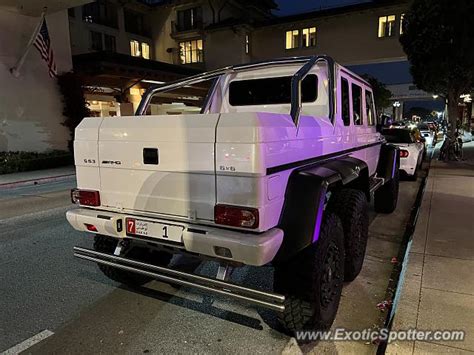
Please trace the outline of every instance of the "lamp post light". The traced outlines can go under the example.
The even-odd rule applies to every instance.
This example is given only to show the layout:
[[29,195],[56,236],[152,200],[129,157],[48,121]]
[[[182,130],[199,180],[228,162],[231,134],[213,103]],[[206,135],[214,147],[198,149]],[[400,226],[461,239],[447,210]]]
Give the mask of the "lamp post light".
[[401,115],[399,115],[400,107],[401,107],[401,103],[400,101],[396,101],[392,103],[393,109],[393,116],[395,120],[399,120]]

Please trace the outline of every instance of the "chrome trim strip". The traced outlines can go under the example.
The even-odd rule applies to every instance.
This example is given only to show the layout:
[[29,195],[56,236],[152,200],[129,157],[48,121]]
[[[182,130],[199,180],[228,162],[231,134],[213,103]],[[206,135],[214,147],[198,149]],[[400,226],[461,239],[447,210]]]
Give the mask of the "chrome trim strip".
[[266,169],[266,175],[269,175],[284,171],[291,169],[303,167],[313,164],[324,162],[328,160],[344,156],[356,151],[366,149],[377,145],[381,145],[381,142],[375,142],[369,144],[348,149],[334,152],[302,160],[288,163],[276,166],[270,167]]
[[198,275],[188,273],[168,268],[145,263],[80,247],[74,247],[74,256],[82,259],[87,260],[152,277],[159,280],[184,286],[192,287],[209,292],[218,294],[234,298],[278,311],[284,311],[284,305],[285,297],[281,295],[245,287],[235,284]]

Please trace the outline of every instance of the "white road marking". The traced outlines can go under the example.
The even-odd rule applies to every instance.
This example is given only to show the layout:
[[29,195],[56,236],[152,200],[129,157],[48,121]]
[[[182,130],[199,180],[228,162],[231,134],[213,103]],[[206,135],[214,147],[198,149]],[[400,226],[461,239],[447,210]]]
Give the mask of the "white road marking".
[[48,330],[43,330],[43,331],[31,337],[3,352],[0,355],[14,355],[18,354],[54,334],[54,333]]

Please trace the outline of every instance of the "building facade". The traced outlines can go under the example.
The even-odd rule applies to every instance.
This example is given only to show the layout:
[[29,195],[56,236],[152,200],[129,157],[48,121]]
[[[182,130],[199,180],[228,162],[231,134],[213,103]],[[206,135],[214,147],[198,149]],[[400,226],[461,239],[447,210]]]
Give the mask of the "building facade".
[[[148,81],[159,83],[176,79],[184,75],[234,64],[263,60],[278,57],[306,55],[326,53],[357,71],[357,65],[407,61],[398,40],[404,15],[409,2],[404,0],[378,1],[284,17],[277,17],[271,12],[277,7],[273,0],[252,1],[248,0],[160,0],[144,2],[137,1],[97,0],[92,3],[70,10],[69,15],[72,55],[82,63],[85,59],[97,58],[97,53],[109,53],[99,58],[109,58],[108,67],[118,66],[112,57],[135,58],[133,72],[139,67],[155,66],[155,72],[138,73],[125,77],[119,72],[105,74],[97,72],[85,73],[79,69],[93,90],[87,90],[86,95],[93,113],[101,116],[132,114],[138,105],[142,93],[149,85]],[[180,107],[171,96],[164,102],[172,112]],[[86,68],[90,69],[95,63],[87,62]],[[153,113],[162,112],[152,105]],[[175,95],[175,100],[182,99],[184,95]],[[191,110],[189,102],[182,109]],[[147,81],[139,75],[147,75]]]
[[[254,23],[265,21],[273,17],[271,10],[276,7],[272,0],[248,0],[152,1],[144,2],[136,1],[98,0],[91,3],[69,10],[71,45],[75,72],[80,75],[86,87],[85,94],[93,114],[102,116],[131,115],[136,110],[144,90],[152,84],[168,82],[184,76],[198,73],[214,65],[219,65],[219,52],[227,50],[222,46],[228,41],[219,44],[220,39],[208,35],[208,27],[214,24],[245,20]],[[151,113],[196,112],[206,92],[205,88],[194,88],[196,90],[165,95],[158,99],[160,105],[151,104]],[[235,54],[237,49],[231,45],[227,51]],[[242,62],[246,60],[243,51],[237,61]],[[210,48],[213,52],[207,52],[204,43]]]
[[56,66],[59,72],[70,71],[72,67],[72,62],[67,11],[68,6],[77,6],[86,2],[79,0],[64,1],[60,2],[54,1],[43,0],[39,1],[2,1],[0,7],[0,151],[44,151],[56,149],[67,149],[67,142],[69,138],[69,131],[61,124],[64,119],[62,113],[63,108],[60,94],[55,80],[48,75],[48,67],[38,51],[32,47],[28,51],[22,66],[14,76],[11,70],[26,51],[29,42],[38,25],[43,8],[47,6],[46,20],[53,49]]
[[156,35],[152,36],[152,23],[156,13],[150,14],[150,7],[137,1],[128,2],[100,1],[91,2],[80,7],[68,9],[69,27],[71,42],[71,51],[73,55],[105,51],[120,53],[146,59],[154,59],[153,46],[153,39]]
[[[354,65],[387,62],[405,61],[406,57],[398,40],[401,29],[400,25],[408,4],[404,2],[396,2],[382,5],[369,3],[324,10],[292,16],[274,18],[252,26],[227,26],[223,25],[210,31],[207,35],[210,43],[205,42],[207,52],[217,58],[208,63],[208,69],[230,64],[236,60],[240,52],[248,52],[245,60],[256,61],[278,57],[320,54],[324,53],[330,55],[343,65]],[[233,43],[238,49],[236,55],[232,55],[229,51],[224,51],[219,55],[213,55],[218,52],[219,43]],[[246,36],[250,41],[246,50]],[[235,37],[241,33],[237,41]],[[216,36],[219,40],[215,41]]]
[[[397,88],[412,87],[406,57],[399,42],[404,14],[411,0],[381,0],[283,17],[274,16],[276,4],[273,0],[71,0],[60,2],[51,0],[31,1],[23,0],[24,4],[9,0],[12,5],[0,6],[0,27],[3,35],[0,44],[0,64],[3,68],[0,101],[0,150],[20,150],[41,151],[66,148],[68,132],[62,125],[62,105],[56,82],[48,77],[47,69],[38,52],[33,50],[29,54],[19,78],[13,77],[9,71],[26,46],[44,5],[49,5],[47,19],[58,72],[74,71],[82,79],[86,98],[93,115],[103,116],[132,115],[136,109],[143,93],[150,85],[161,84],[204,71],[229,65],[289,56],[328,54],[359,74],[366,72]],[[187,88],[175,93],[167,93],[155,98],[150,109],[152,114],[191,112],[198,112],[207,90],[206,86]],[[391,80],[378,75],[376,67],[383,74],[397,72],[402,74]],[[405,101],[411,101],[410,97],[399,94]],[[404,110],[398,109],[395,114],[402,116]]]

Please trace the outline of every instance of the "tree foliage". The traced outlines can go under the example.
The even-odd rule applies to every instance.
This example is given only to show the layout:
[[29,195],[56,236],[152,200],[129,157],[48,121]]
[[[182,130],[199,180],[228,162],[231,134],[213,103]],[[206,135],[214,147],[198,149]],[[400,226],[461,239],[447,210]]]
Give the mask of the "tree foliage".
[[69,128],[70,132],[69,150],[73,150],[72,144],[74,140],[75,129],[84,117],[90,116],[90,111],[85,100],[83,92],[82,84],[78,76],[72,72],[69,72],[58,75],[57,79],[58,84],[63,100],[63,114],[65,118],[63,125]]
[[377,110],[379,111],[389,106],[390,106],[390,99],[392,96],[392,92],[386,88],[385,84],[384,84],[374,77],[367,74],[363,74],[362,77],[371,84],[374,96],[374,99]]
[[414,0],[409,11],[405,14],[403,26],[403,33],[399,39],[411,64],[411,72],[417,87],[428,92],[444,96],[448,101],[448,112],[452,126],[456,126],[457,114],[457,106],[460,94],[469,93],[474,87],[474,0]]

